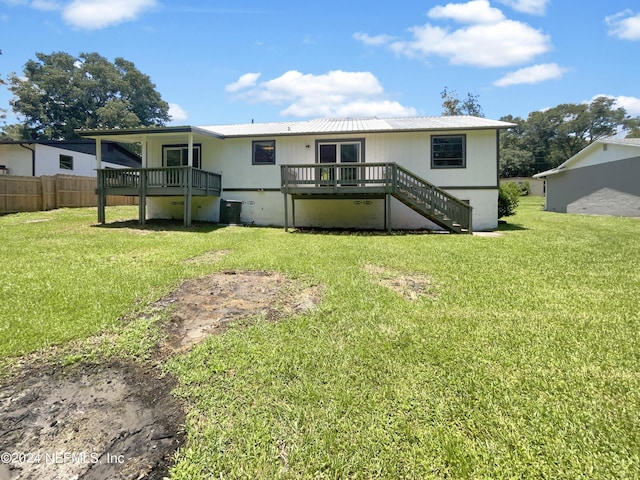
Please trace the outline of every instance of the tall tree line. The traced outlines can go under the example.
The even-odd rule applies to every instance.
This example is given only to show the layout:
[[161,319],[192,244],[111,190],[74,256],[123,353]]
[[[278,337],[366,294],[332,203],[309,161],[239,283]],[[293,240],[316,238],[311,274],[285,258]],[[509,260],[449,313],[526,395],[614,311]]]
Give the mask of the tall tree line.
[[[622,107],[617,107],[615,99],[604,96],[598,96],[589,103],[572,104],[566,103],[546,110],[531,112],[526,119],[509,115],[499,119],[516,125],[500,134],[500,176],[505,177],[530,176],[559,165],[590,144],[602,138],[626,133],[626,137],[640,137],[640,117],[631,118]],[[483,116],[478,95],[468,93],[466,99],[461,100],[455,91],[448,90],[446,86],[441,94],[443,115],[466,115]]]
[[[13,96],[10,105],[21,120],[20,124],[4,126],[0,138],[19,140],[53,139],[70,140],[77,138],[76,129],[109,128],[128,128],[146,126],[161,126],[170,120],[168,106],[148,76],[139,71],[132,62],[117,57],[113,63],[96,53],[85,53],[75,56],[62,52],[55,52],[50,54],[36,53],[36,59],[27,61],[22,75],[10,74],[6,82],[0,77],[0,85],[7,85]],[[502,132],[500,138],[500,173],[502,177],[528,176],[559,165],[591,143],[601,138],[626,132],[627,136],[640,137],[640,117],[630,118],[624,109],[616,106],[614,98],[600,96],[588,103],[564,104],[542,111],[531,112],[526,119],[510,115],[500,118],[516,126]],[[456,91],[446,88],[441,92],[442,114],[484,116],[478,95],[468,93],[466,98],[460,99]],[[5,112],[0,107],[0,121]]]
[[562,104],[544,111],[531,112],[526,119],[509,115],[501,118],[501,120],[514,123],[516,127],[501,133],[500,171],[501,177],[529,176],[556,167],[592,143],[600,139],[625,133],[629,136],[638,136],[639,119],[629,117],[624,108],[616,107],[615,99],[600,95],[587,104]]

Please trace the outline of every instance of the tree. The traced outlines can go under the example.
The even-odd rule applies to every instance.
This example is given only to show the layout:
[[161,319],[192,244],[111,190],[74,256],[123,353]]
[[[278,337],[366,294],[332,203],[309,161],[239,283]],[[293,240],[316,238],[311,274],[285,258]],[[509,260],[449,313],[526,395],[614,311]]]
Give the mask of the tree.
[[480,117],[484,117],[483,112],[478,100],[480,96],[467,93],[467,98],[464,100],[460,100],[456,91],[455,90],[449,91],[446,85],[440,95],[443,101],[442,106],[443,109],[442,114],[447,116],[462,115],[468,115]]
[[531,112],[525,120],[508,116],[500,120],[516,123],[516,127],[501,134],[500,149],[500,172],[502,177],[528,176],[557,166],[600,138],[616,135],[623,127],[631,131],[630,135],[639,130],[640,120],[627,117],[625,110],[615,106],[615,99],[599,96],[589,103],[579,104],[561,104],[548,110]]
[[[4,120],[6,117],[6,109],[0,107],[0,120]],[[0,74],[0,86],[5,85],[6,85],[6,83],[2,77],[2,74]],[[2,55],[2,51],[0,48],[0,55]]]
[[170,120],[168,103],[163,101],[149,77],[137,70],[134,64],[122,58],[116,58],[113,64],[97,53],[81,53],[77,58],[61,51],[50,54],[36,53],[37,60],[30,60],[25,64],[23,76],[14,75],[9,76],[10,90],[14,96],[10,103],[14,111],[24,117],[24,131],[28,139],[78,139],[75,129],[107,128],[149,126],[161,126]]
[[633,118],[629,118],[625,120],[624,125],[627,132],[626,138],[640,138],[640,117]]
[[598,96],[589,104],[562,104],[546,112],[546,114],[554,126],[555,132],[555,137],[552,141],[554,149],[551,158],[552,165],[556,166],[599,139],[617,134],[619,128],[623,126],[626,115],[624,108],[614,108],[616,100],[610,97]]

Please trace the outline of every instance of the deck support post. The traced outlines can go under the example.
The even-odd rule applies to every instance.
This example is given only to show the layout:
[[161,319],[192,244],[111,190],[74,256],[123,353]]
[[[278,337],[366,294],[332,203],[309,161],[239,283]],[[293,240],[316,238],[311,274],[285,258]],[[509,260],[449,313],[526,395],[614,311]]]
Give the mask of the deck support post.
[[284,193],[284,226],[285,232],[288,232],[288,206],[287,195],[288,194]]
[[146,222],[146,205],[147,183],[147,173],[143,169],[140,173],[139,182],[140,182],[139,187],[139,224],[143,226]]
[[105,224],[106,220],[105,216],[106,204],[105,183],[104,176],[101,171],[102,167],[102,143],[100,138],[95,139],[96,153],[96,160],[97,182],[97,190],[98,200],[97,204],[98,216],[98,222],[101,224]]
[[385,195],[385,226],[387,230],[388,233],[391,233],[392,229],[391,220],[391,196],[388,192]]
[[193,176],[193,160],[194,162],[193,153],[193,132],[189,132],[188,141],[188,145],[187,162],[188,166],[185,173],[187,175],[186,180],[186,189],[184,203],[184,227],[191,227],[192,202]]
[[97,192],[98,200],[97,204],[98,216],[98,223],[105,225],[106,221],[106,198],[105,185],[104,172],[99,169],[97,173],[98,185]]
[[292,207],[292,225],[295,230],[296,227],[295,206],[295,197],[293,196],[291,197]]
[[186,183],[184,199],[184,227],[191,227],[191,210],[192,194],[193,178],[192,171],[192,167],[188,167],[184,173],[188,176],[185,178]]

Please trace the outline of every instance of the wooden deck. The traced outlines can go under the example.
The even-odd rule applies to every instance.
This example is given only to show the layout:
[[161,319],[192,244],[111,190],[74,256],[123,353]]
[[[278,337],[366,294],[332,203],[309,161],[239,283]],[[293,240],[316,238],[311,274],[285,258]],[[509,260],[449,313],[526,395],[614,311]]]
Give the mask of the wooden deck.
[[184,218],[185,226],[189,226],[191,222],[191,197],[196,196],[220,196],[222,185],[221,175],[219,174],[187,166],[179,167],[163,167],[128,169],[97,169],[98,221],[105,224],[105,204],[107,195],[139,196],[139,222],[145,224],[146,198],[150,196],[184,196],[185,214]]
[[292,196],[293,223],[295,227],[295,199],[305,199],[385,198],[385,227],[391,230],[390,205],[390,196],[394,197],[421,215],[440,226],[454,233],[471,233],[472,215],[472,207],[466,203],[395,163],[388,163],[370,163],[294,164],[281,166],[281,191],[285,196],[285,229],[288,228],[288,208],[286,198],[288,194]]

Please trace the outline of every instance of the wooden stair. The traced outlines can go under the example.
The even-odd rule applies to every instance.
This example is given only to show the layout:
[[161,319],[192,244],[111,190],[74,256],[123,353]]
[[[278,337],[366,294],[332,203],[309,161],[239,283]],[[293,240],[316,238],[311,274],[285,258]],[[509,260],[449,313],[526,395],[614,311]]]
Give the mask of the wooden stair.
[[450,232],[460,234],[467,234],[472,233],[472,210],[471,206],[400,166],[396,165],[394,171],[393,196],[407,206],[434,223]]

